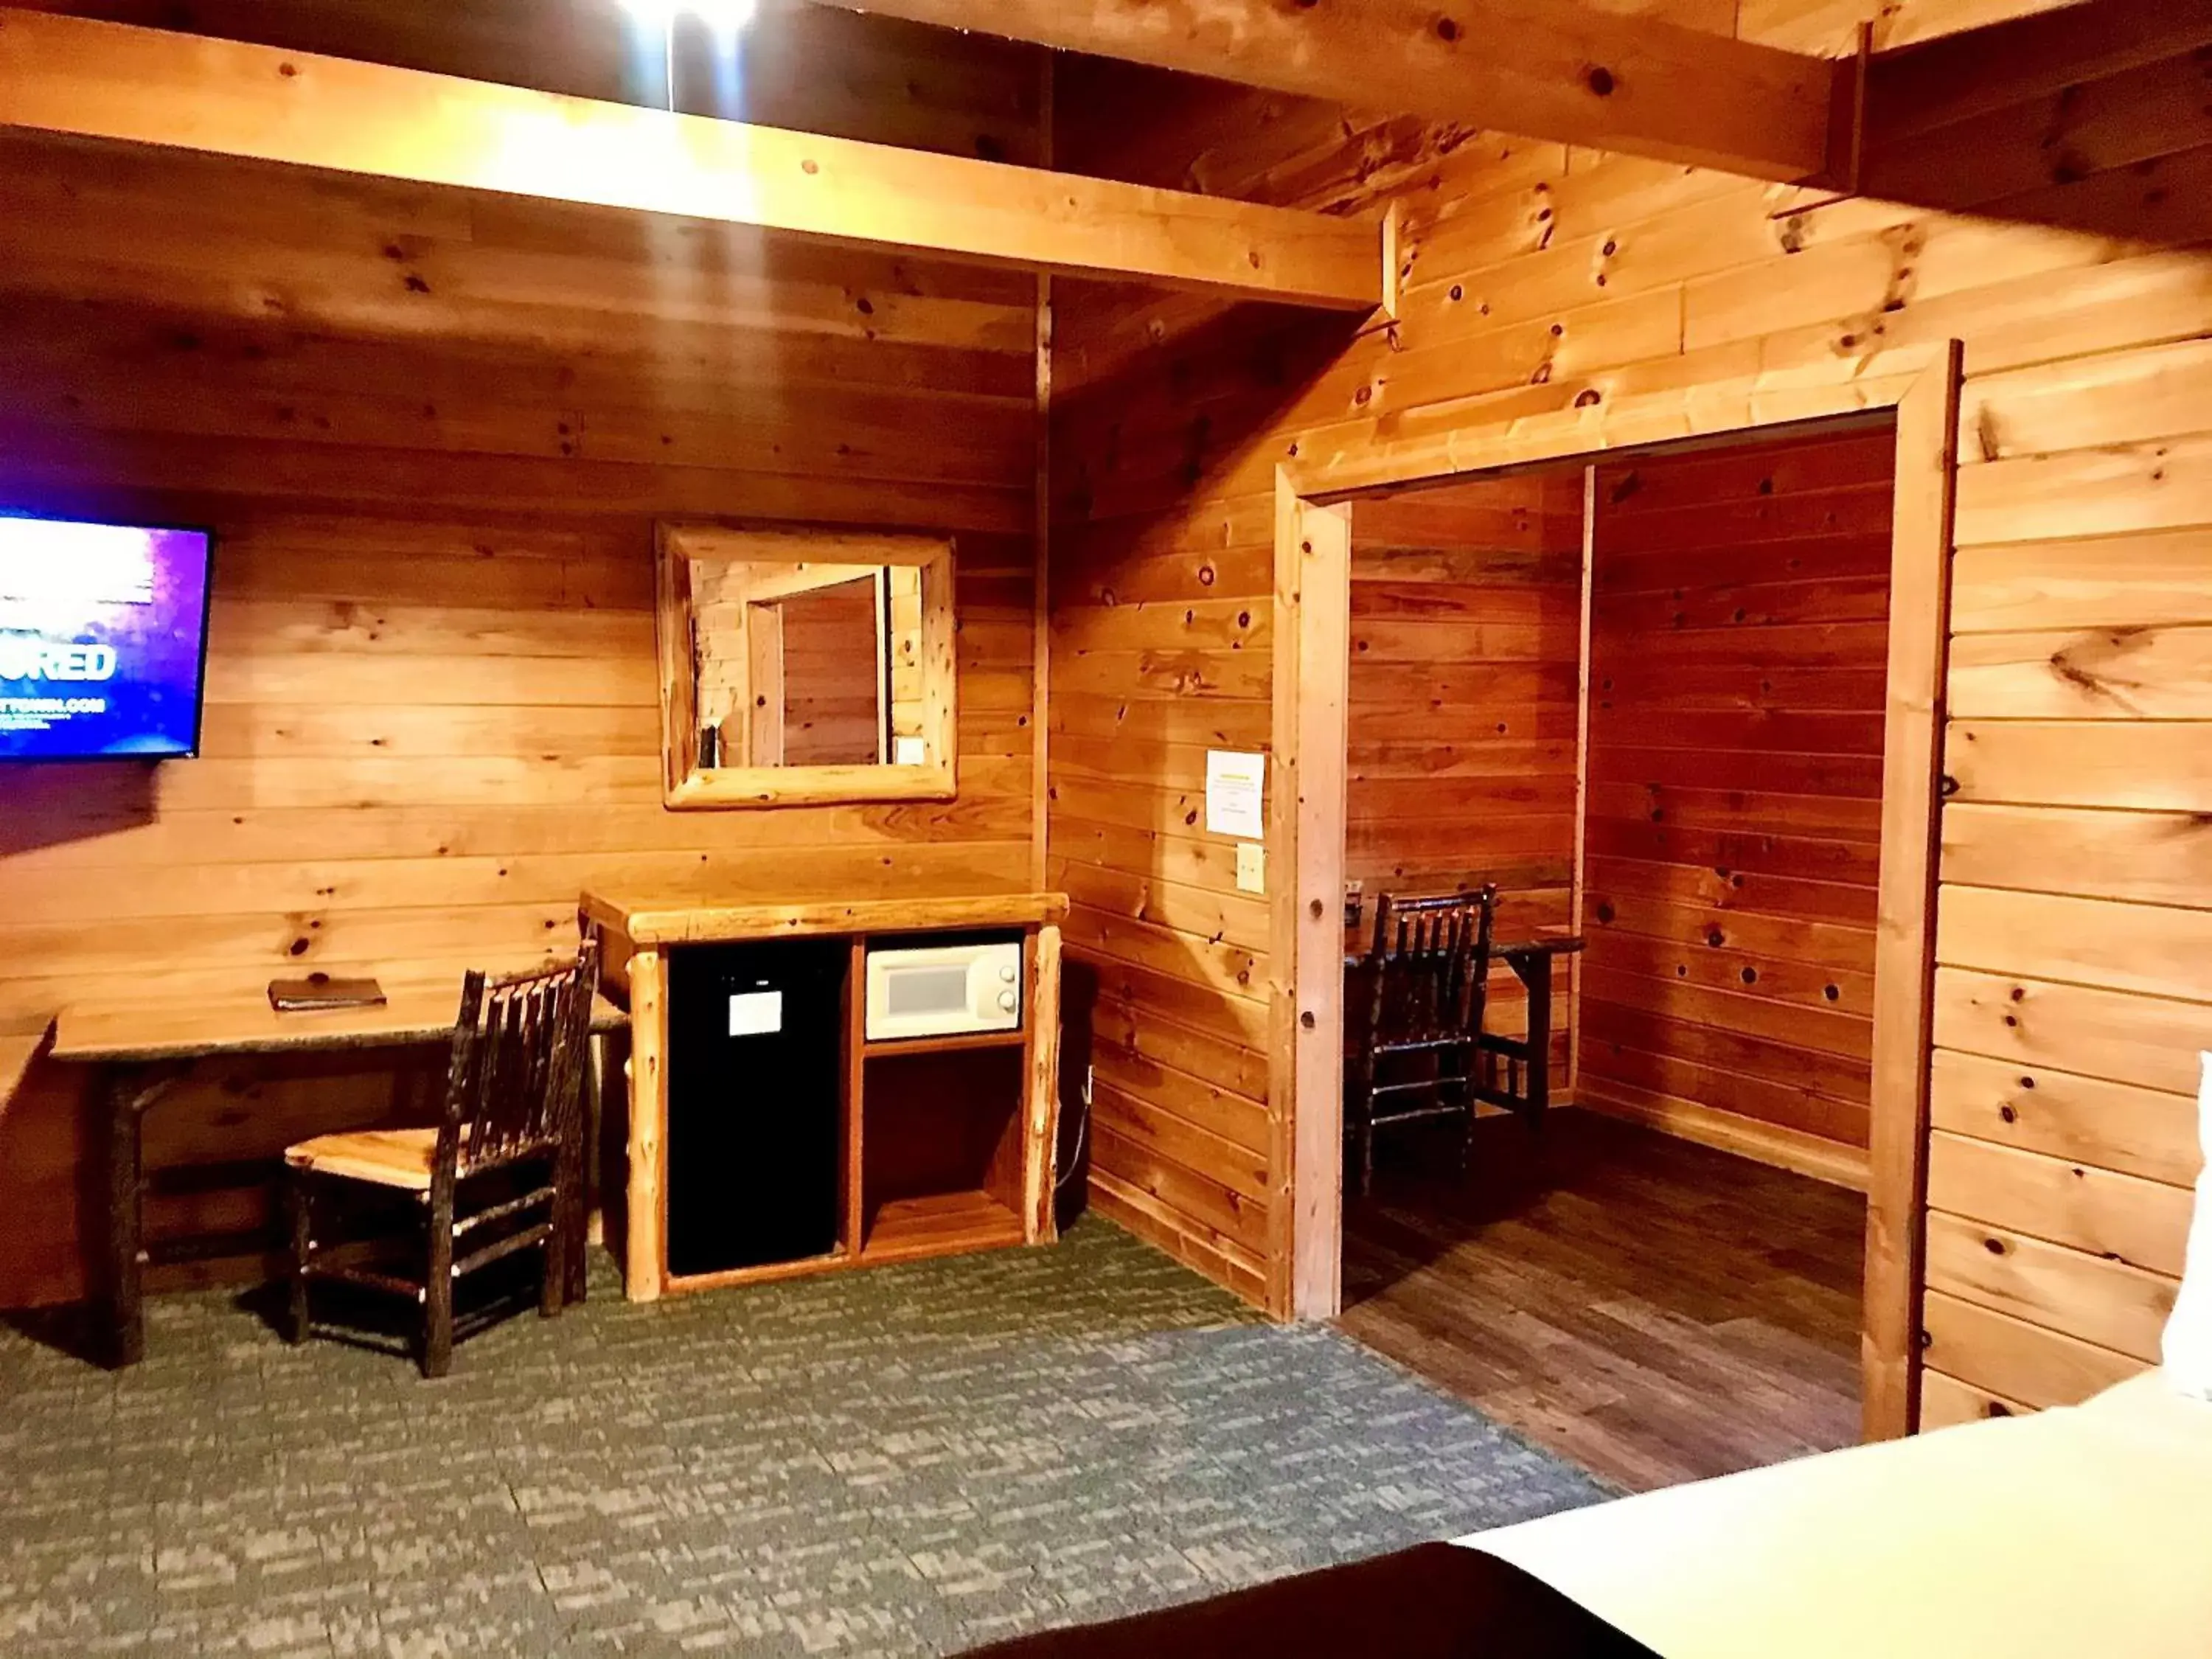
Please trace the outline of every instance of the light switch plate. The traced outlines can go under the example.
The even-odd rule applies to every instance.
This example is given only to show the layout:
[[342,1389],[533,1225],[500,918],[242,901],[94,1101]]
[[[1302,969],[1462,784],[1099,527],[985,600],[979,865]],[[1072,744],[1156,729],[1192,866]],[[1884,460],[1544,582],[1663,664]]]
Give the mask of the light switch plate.
[[1237,849],[1237,884],[1240,891],[1255,894],[1264,894],[1266,890],[1266,848],[1263,843],[1240,842]]

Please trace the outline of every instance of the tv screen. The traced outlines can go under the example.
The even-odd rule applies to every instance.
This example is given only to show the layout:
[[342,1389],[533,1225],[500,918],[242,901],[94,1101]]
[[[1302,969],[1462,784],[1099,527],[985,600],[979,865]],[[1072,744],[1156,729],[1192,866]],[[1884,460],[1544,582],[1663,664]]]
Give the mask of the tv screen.
[[125,526],[24,516],[0,516],[0,761],[178,757],[193,755],[198,748],[210,546],[209,534],[195,530]]

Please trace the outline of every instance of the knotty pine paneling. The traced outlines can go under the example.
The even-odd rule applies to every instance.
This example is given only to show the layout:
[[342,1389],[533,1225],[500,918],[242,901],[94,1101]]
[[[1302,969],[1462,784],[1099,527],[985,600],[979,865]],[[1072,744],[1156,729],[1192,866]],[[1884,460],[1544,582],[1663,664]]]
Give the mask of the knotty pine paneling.
[[[1498,884],[1500,938],[1520,939],[1572,920],[1583,580],[1583,475],[1579,468],[1361,498],[1351,506],[1351,634],[1347,713],[1346,878],[1362,884],[1367,917],[1384,891],[1412,896]],[[1492,980],[1489,1017],[1494,1030],[1525,1033],[1527,994],[1517,978],[1501,966]],[[1553,1075],[1565,1077],[1573,977],[1565,961],[1556,971]]]
[[[217,536],[204,758],[162,767],[12,768],[0,788],[0,1047],[12,1050],[70,1000],[140,992],[183,997],[315,969],[418,976],[527,963],[574,939],[576,896],[590,882],[713,878],[751,890],[838,878],[945,886],[1029,878],[1034,851],[1035,284],[1024,276],[962,271],[702,228],[164,154],[0,139],[0,506],[211,526]],[[676,815],[660,807],[652,590],[653,521],[665,516],[877,525],[959,538],[960,798],[946,804]],[[785,122],[972,154],[1033,150],[1038,84],[1035,56],[810,8],[766,15],[747,40],[757,94]],[[431,12],[369,0],[274,8],[208,3],[72,8],[646,101],[616,6],[471,4]],[[0,1305],[76,1295],[82,1077],[41,1061],[0,1118]],[[291,1064],[228,1068],[165,1102],[149,1126],[155,1164],[265,1154],[314,1129],[371,1121],[404,1104],[405,1074]],[[252,1218],[252,1193],[157,1209],[157,1231]]]
[[1850,435],[1772,441],[1597,467],[1594,493],[1586,933],[1578,1099],[1735,1146],[1767,1142],[1771,1156],[1830,1172],[1863,1170],[1870,1090],[1871,1019],[1847,988],[1870,983],[1875,961],[1893,435],[1887,423]]
[[[2069,936],[2072,913],[1990,911],[1937,973],[1937,1109],[1958,1133],[2181,1188],[2197,1164],[2185,1134],[2212,994],[2182,960],[2206,897],[2212,728],[2191,689],[2212,579],[2212,423],[2189,370],[2212,323],[2203,135],[2185,104],[2164,123],[2133,124],[2126,167],[2079,169],[2074,146],[2029,143],[2019,111],[1992,111],[1936,148],[2010,178],[2027,161],[2038,182],[1975,208],[1827,199],[1691,169],[1152,77],[1120,66],[1071,64],[1059,83],[1059,159],[1074,168],[1338,211],[1401,203],[1409,273],[1399,322],[1358,329],[1066,284],[1060,295],[1054,525],[1055,605],[1097,615],[1106,592],[1195,603],[1267,592],[1270,469],[1293,456],[1355,456],[1445,437],[1468,463],[1516,420],[1601,409],[1618,390],[1700,387],[1955,336],[1967,349],[1954,597],[1963,714],[1949,731],[1942,919],[1960,888],[2124,901],[2099,920],[2159,939],[2122,988]],[[2069,1401],[2142,1364],[2081,1315],[2085,1270],[2041,1256],[1994,1302],[1988,1282],[1950,1279],[1930,1296],[1931,1414]],[[1721,778],[1691,796],[1712,821],[1697,861],[1729,866],[1759,842],[1796,855],[1778,874],[1845,886],[1872,879],[1863,804],[1844,798],[1777,824],[1735,809]],[[1868,18],[1896,46],[2044,8],[2030,0],[1763,0],[1737,9],[1745,37],[1834,51]],[[1867,684],[1858,670],[1794,667],[1808,711],[1788,742],[1818,749],[1848,734]],[[1166,960],[1118,1013],[1121,1037],[1140,1042],[1152,1008],[1211,1019],[1219,1004]],[[1115,1178],[1155,1236],[1201,1241],[1205,1231],[1133,1163]],[[2041,1188],[1998,1178],[1971,1220],[2030,1237]],[[1767,957],[1760,983],[1826,999],[1826,983]],[[1869,567],[1847,555],[1806,582],[1871,592]],[[1210,899],[1230,889],[1217,861],[1176,866]],[[1182,665],[1201,676],[1235,648],[1222,641],[1187,649]],[[1099,796],[1146,775],[1137,757],[1092,777]],[[1864,1011],[1869,982],[1843,976],[1836,1007]],[[2068,94],[2069,109],[2110,110],[2111,88]],[[2084,1108],[2111,1091],[2128,1106],[2110,1120]],[[2024,719],[1995,705],[2017,692],[2044,712]],[[1742,686],[1741,665],[1716,665],[1706,684]],[[1643,826],[1612,857],[1652,845]],[[1670,960],[1656,939],[1638,971]],[[1701,988],[1741,994],[1721,973]]]

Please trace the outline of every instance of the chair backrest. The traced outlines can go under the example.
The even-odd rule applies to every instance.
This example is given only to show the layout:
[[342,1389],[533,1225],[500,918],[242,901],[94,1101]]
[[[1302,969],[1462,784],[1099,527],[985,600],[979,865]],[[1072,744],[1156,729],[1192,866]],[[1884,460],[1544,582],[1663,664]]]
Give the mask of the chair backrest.
[[572,964],[540,972],[492,978],[475,970],[466,975],[454,1034],[437,1156],[439,1174],[495,1164],[558,1148],[580,1109],[580,1090],[599,974],[599,943],[587,939]]
[[1378,902],[1373,945],[1369,959],[1373,1002],[1370,1029],[1375,1044],[1440,1042],[1480,1036],[1484,1018],[1498,889],[1488,884],[1479,892],[1402,900],[1384,893]]

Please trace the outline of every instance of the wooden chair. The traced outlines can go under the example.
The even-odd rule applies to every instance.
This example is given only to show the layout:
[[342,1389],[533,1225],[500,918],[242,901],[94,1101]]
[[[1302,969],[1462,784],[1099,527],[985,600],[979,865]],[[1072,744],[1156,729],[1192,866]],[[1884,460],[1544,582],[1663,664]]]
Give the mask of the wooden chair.
[[[1484,1061],[1480,1048],[1498,891],[1493,884],[1476,893],[1401,901],[1385,893],[1378,902],[1373,944],[1353,989],[1346,1085],[1346,1132],[1357,1154],[1357,1192],[1364,1196],[1371,1187],[1376,1128],[1425,1119],[1458,1117],[1463,1123],[1461,1152],[1462,1169],[1471,1144],[1475,1091]],[[1421,1062],[1422,1075],[1384,1081],[1385,1063],[1399,1058]]]
[[[540,1314],[555,1316],[567,1300],[566,1256],[581,1249],[581,1087],[599,970],[597,941],[586,941],[573,965],[545,972],[489,980],[477,971],[465,975],[453,1042],[441,1120],[435,1128],[373,1131],[320,1136],[288,1148],[285,1193],[292,1247],[288,1339],[298,1344],[310,1334],[310,1283],[317,1278],[343,1282],[420,1303],[419,1359],[425,1377],[446,1376],[453,1356],[456,1284],[472,1273],[525,1249],[541,1249]],[[327,1257],[347,1241],[318,1236],[318,1199],[339,1182],[413,1194],[424,1234],[402,1260],[420,1264],[420,1274]]]

